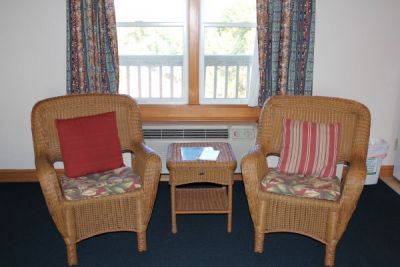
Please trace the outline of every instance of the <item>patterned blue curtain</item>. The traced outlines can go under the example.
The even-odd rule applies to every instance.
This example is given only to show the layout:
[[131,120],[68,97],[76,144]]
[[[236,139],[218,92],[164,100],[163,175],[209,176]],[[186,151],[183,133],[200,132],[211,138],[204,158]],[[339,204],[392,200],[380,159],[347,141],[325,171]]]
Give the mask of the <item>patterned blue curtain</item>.
[[118,53],[117,36],[114,4],[113,0],[67,0],[67,94],[98,93],[118,93],[119,72]]
[[315,29],[315,0],[257,0],[257,23],[260,77],[260,87],[258,103],[260,107],[270,96],[282,94],[295,95],[311,95],[312,93]]

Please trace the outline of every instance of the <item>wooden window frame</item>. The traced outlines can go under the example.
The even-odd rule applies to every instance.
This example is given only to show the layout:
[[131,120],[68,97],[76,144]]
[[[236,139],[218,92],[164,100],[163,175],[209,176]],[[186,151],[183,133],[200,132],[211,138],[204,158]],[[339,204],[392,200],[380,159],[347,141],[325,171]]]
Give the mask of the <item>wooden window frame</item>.
[[189,38],[188,49],[189,56],[188,63],[189,61],[188,101],[188,105],[154,105],[144,104],[140,105],[142,120],[145,122],[256,122],[259,116],[260,108],[256,107],[249,107],[246,105],[210,105],[206,104],[200,105],[199,100],[200,95],[199,80],[199,56],[200,26],[200,0],[188,0],[188,34]]

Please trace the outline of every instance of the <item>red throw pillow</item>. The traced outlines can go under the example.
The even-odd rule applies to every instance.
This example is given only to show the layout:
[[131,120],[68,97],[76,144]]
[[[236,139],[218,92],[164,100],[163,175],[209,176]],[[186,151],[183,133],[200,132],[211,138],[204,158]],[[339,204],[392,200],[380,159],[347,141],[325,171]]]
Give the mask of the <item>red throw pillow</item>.
[[340,125],[337,123],[320,123],[294,120],[283,118],[283,143],[278,164],[278,171],[282,173],[303,175],[321,177],[334,177],[336,174],[336,165]]
[[65,174],[69,177],[77,177],[92,173],[100,172],[121,167],[123,164],[120,141],[118,135],[115,111],[106,113],[90,116],[81,117],[69,119],[62,119],[56,120],[56,125],[58,132],[60,147],[65,169]]

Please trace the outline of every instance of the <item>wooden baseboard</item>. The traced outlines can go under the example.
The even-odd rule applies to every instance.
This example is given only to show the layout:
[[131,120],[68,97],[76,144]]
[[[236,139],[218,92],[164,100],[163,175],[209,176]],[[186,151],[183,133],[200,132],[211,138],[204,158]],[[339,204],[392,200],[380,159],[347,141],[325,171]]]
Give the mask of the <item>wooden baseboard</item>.
[[393,176],[394,166],[392,165],[382,165],[380,170],[380,174],[379,177],[391,177]]
[[[35,169],[0,169],[0,182],[38,182]],[[62,169],[57,169],[56,171],[59,176],[61,174],[65,171]]]
[[36,171],[37,170],[29,169],[3,169],[1,170],[0,171],[0,182],[37,182]]
[[[38,180],[36,174],[36,170],[32,169],[0,169],[0,182],[37,182]],[[380,177],[392,177],[393,173],[394,165],[382,165],[380,172]],[[242,175],[238,173],[234,175],[234,181],[242,181]],[[169,175],[167,174],[161,174],[161,181],[169,181]],[[57,173],[61,174],[64,171],[61,169],[57,169]]]

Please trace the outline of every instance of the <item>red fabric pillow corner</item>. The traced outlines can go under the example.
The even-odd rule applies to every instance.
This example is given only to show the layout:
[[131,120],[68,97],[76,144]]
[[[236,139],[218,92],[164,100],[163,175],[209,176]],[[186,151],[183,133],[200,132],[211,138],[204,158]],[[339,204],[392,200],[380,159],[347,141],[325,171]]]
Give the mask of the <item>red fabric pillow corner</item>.
[[296,120],[285,118],[283,119],[282,142],[282,147],[280,157],[277,168],[279,172],[283,173],[321,177],[336,177],[336,165],[339,142],[340,123],[320,123]]
[[65,171],[66,176],[73,178],[86,175],[92,173],[100,172],[124,166],[122,158],[120,139],[119,141],[115,112],[108,112],[100,114],[69,119],[57,119],[56,124]]

